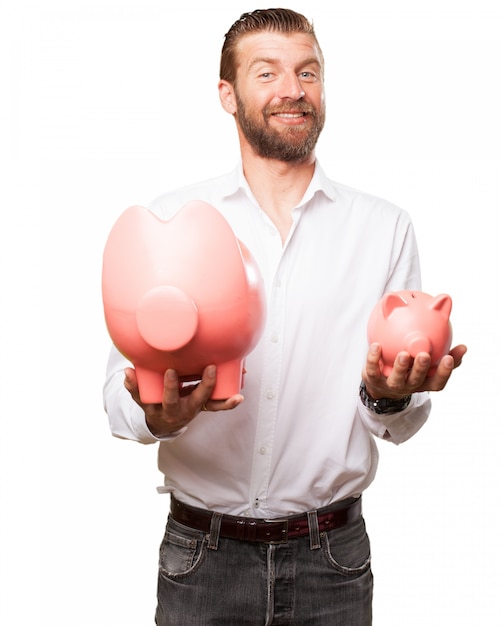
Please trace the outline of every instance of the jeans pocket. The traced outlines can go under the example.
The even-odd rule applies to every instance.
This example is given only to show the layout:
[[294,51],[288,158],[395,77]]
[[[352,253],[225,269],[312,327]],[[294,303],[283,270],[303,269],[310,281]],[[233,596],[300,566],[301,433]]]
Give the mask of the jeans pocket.
[[321,534],[323,552],[329,564],[338,572],[348,576],[361,575],[370,568],[371,562],[370,542],[366,530],[363,518],[359,518],[358,520],[341,528],[326,532]]
[[163,539],[160,547],[159,564],[159,569],[161,574],[169,578],[179,577],[191,573],[199,564],[204,553],[205,535],[197,531],[190,529],[179,524],[173,520],[169,519]]

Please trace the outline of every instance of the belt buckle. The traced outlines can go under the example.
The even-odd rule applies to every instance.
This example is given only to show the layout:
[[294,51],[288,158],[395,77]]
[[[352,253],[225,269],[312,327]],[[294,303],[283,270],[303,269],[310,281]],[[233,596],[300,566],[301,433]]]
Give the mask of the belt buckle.
[[264,519],[263,522],[268,523],[282,524],[283,528],[281,531],[283,537],[279,540],[271,540],[265,542],[271,545],[276,545],[283,544],[288,542],[288,518],[279,519],[275,518],[276,519]]

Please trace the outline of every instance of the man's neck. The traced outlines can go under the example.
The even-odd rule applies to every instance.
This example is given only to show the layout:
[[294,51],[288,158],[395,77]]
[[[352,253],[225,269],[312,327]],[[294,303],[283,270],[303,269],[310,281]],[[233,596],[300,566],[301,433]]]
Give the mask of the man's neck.
[[296,163],[262,158],[242,153],[243,171],[250,188],[259,205],[272,221],[280,232],[283,244],[286,240],[292,224],[292,211],[302,198],[312,179],[315,167],[315,157],[313,152],[305,162]]

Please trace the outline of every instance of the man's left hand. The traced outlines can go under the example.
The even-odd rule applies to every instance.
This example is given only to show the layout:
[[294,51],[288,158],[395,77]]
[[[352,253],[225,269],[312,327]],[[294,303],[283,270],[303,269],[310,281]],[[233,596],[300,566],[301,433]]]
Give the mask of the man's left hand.
[[441,359],[433,375],[427,376],[431,366],[431,355],[425,352],[418,353],[413,360],[408,352],[403,351],[398,354],[389,377],[385,377],[382,373],[380,363],[382,352],[380,344],[374,343],[370,347],[362,377],[365,383],[367,392],[372,399],[386,398],[399,399],[416,392],[425,391],[440,391],[445,387],[454,369],[460,366],[463,357],[467,350],[466,345],[459,345],[455,347]]

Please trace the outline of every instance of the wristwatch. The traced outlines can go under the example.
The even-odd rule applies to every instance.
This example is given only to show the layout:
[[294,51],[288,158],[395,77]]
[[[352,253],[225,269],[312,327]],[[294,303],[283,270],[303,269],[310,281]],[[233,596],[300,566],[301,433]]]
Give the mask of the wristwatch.
[[384,398],[378,399],[374,399],[368,394],[365,383],[363,380],[360,385],[359,394],[363,405],[376,414],[388,414],[400,412],[407,408],[411,400],[412,395],[406,395],[405,397],[398,399]]

